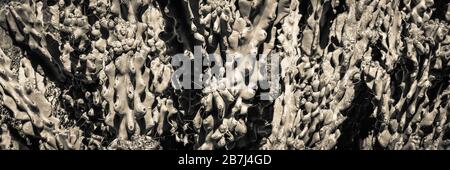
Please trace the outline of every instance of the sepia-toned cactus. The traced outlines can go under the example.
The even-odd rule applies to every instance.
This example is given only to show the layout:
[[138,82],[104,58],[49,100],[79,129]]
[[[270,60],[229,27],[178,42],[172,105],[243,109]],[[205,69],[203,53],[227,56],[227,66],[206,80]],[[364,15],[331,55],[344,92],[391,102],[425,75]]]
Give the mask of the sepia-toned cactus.
[[198,149],[202,150],[223,149],[310,149],[319,150],[342,149],[448,149],[450,144],[450,123],[447,119],[449,106],[450,3],[443,1],[417,0],[189,0],[15,0],[11,2],[0,1],[0,134],[0,149]]

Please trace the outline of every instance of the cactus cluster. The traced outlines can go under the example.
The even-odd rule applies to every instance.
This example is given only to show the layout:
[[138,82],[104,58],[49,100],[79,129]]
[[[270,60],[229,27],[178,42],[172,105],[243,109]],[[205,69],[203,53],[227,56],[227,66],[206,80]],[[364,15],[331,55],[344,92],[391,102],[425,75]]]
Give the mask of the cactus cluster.
[[445,1],[421,0],[177,0],[15,0],[8,2],[0,1],[0,149],[146,149],[198,149],[202,150],[223,149],[310,149],[319,150],[342,149],[450,149],[449,97],[450,93],[450,3]]

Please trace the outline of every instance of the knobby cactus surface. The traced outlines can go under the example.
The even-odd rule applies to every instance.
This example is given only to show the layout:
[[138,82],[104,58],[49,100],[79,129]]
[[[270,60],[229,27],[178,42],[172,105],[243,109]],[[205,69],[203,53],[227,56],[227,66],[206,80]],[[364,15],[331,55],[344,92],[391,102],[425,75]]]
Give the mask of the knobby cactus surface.
[[446,1],[419,0],[17,0],[0,0],[0,149],[56,149],[60,150],[111,149],[197,149],[202,150],[225,149],[302,150],[307,149],[320,150],[343,149],[385,150],[412,149],[433,150],[450,149],[450,77],[450,3]]

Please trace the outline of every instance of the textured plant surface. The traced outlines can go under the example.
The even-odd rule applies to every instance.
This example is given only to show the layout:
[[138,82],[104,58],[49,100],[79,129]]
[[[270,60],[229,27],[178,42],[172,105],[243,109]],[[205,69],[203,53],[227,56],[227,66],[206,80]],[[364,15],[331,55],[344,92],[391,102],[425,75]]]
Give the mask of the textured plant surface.
[[[0,149],[208,149],[315,149],[319,150],[340,149],[450,149],[449,97],[450,93],[450,3],[443,0],[185,0],[16,0],[12,1],[0,0]],[[192,78],[190,85],[197,88],[176,88],[172,78],[183,65],[174,65],[174,55],[180,54],[190,62],[197,51],[205,60],[215,60],[214,64],[207,64],[182,73]],[[279,55],[281,62],[266,67],[280,70],[277,76],[260,76],[277,72],[262,73],[246,54],[265,54],[269,60]],[[224,85],[232,81],[224,70],[234,67],[232,79],[251,82],[270,79],[271,83],[266,87],[257,83]],[[260,96],[267,92],[273,95],[273,100],[261,100]],[[200,87],[195,83],[198,79],[204,84]]]

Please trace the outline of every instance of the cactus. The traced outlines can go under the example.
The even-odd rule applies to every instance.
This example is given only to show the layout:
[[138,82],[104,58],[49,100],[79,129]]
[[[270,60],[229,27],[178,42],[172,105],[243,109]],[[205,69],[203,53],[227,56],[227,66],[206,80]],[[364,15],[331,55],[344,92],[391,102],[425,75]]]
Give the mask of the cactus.
[[330,150],[335,149],[448,149],[450,145],[448,116],[450,35],[450,3],[430,0],[310,0],[71,0],[15,0],[11,2],[0,1],[0,130],[0,149],[146,149],[197,149],[201,150],[224,149],[296,149]]

